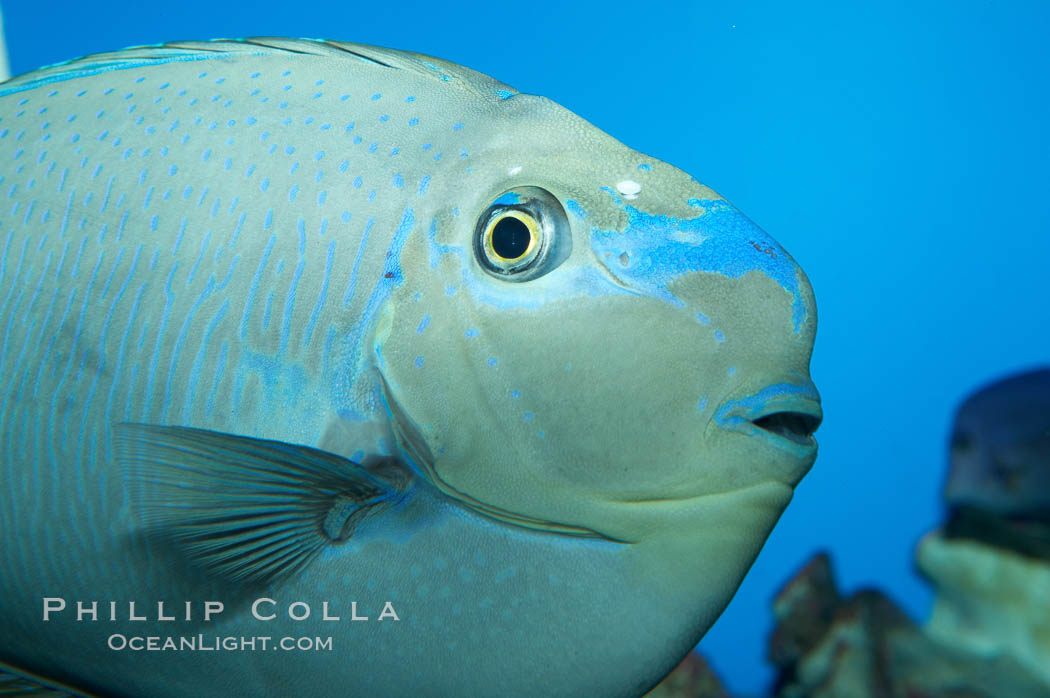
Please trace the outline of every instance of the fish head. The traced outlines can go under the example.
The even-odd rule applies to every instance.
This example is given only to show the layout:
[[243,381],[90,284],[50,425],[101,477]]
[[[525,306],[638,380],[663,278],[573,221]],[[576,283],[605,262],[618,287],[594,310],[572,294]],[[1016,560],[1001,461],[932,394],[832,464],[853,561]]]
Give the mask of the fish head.
[[456,162],[432,184],[444,203],[402,249],[402,268],[418,270],[388,302],[374,348],[392,411],[415,443],[414,458],[447,493],[543,527],[573,526],[613,539],[635,541],[661,524],[644,503],[697,501],[705,496],[777,483],[776,516],[816,457],[813,433],[821,417],[819,398],[807,372],[816,328],[814,297],[806,275],[780,245],[713,191],[676,168],[632,150],[550,100],[525,94],[498,101],[478,128],[468,170]]
[[964,400],[957,411],[950,438],[948,475],[945,487],[945,498],[950,507],[975,507],[995,514],[1050,518],[1050,369],[1040,368],[1008,376],[976,391]]

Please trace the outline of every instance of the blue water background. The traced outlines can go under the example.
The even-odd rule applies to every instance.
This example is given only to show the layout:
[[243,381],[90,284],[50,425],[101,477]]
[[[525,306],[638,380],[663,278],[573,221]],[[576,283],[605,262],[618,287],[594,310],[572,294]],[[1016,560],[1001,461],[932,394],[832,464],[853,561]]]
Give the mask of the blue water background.
[[849,4],[810,0],[783,2],[357,2],[318,0],[293,2],[3,0],[12,67],[16,73],[86,53],[166,40],[256,35],[330,37],[409,49],[448,58],[565,105],[629,145],[687,170],[727,197],[781,242],[803,264],[816,290],[821,324],[812,370],[823,396],[827,419],[820,432],[821,455],[728,610],[700,645],[735,691],[760,693],[772,677],[762,658],[771,622],[770,598],[789,575],[818,548],[831,549],[841,584],[848,590],[874,585],[890,593],[916,618],[926,618],[932,596],[912,568],[913,545],[939,521],[946,436],[955,404],[971,387],[1010,371],[1050,360],[1050,11],[1048,3],[887,0]]

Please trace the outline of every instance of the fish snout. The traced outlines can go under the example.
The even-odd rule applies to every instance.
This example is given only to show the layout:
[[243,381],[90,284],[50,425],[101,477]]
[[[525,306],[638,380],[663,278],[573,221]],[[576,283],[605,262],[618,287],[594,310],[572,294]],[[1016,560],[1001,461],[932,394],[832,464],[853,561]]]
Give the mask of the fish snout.
[[814,435],[823,418],[820,396],[812,382],[789,381],[772,384],[746,397],[727,399],[715,412],[713,423],[723,431],[742,434],[771,449],[776,454],[790,462],[793,471],[801,466],[800,479],[816,459],[817,443]]

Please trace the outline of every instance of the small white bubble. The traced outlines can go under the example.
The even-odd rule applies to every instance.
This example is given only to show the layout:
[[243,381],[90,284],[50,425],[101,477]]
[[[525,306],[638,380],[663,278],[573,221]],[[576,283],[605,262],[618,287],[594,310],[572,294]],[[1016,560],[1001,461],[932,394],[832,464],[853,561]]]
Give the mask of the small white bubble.
[[631,200],[636,199],[641,190],[641,185],[635,181],[629,180],[625,180],[616,184],[616,188],[626,199]]
[[514,166],[508,169],[508,176],[513,176],[519,174],[522,170],[522,166]]

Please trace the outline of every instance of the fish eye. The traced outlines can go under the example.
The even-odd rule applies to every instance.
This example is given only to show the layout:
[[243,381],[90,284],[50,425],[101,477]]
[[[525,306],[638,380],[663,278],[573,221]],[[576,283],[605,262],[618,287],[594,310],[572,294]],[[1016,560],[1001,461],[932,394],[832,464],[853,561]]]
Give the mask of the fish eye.
[[489,221],[483,234],[486,259],[495,265],[502,267],[510,267],[527,265],[540,249],[539,241],[542,233],[539,222],[526,212],[515,210],[507,210],[497,214]]
[[503,193],[490,204],[478,219],[474,242],[475,254],[482,267],[493,276],[507,281],[524,281],[536,278],[552,270],[568,257],[571,247],[571,234],[567,218],[560,202],[549,192],[538,187],[518,187]]

